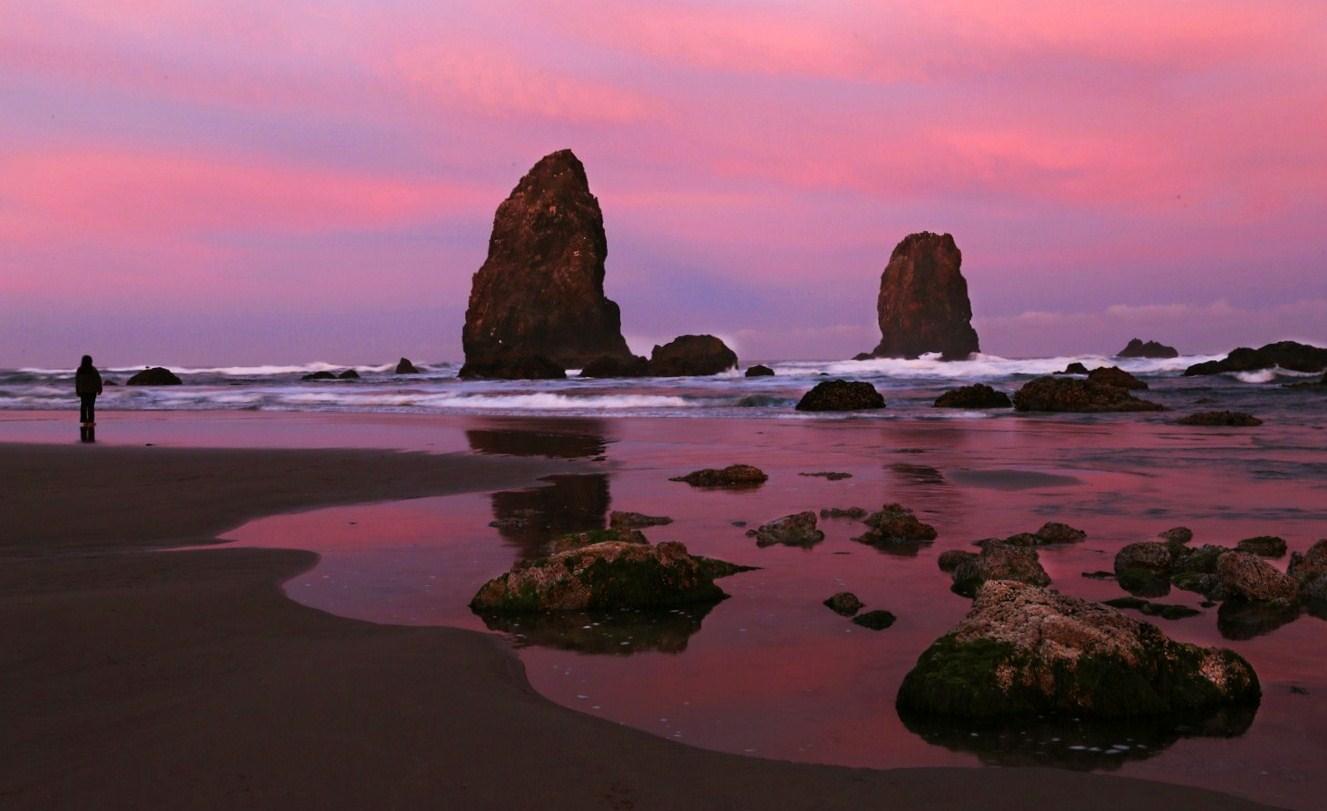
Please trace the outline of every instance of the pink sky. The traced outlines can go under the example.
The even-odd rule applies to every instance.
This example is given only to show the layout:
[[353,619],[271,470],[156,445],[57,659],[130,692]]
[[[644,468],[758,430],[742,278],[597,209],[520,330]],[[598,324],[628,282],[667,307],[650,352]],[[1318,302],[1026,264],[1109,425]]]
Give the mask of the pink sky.
[[86,351],[105,363],[382,362],[403,354],[422,360],[456,359],[470,277],[483,261],[493,210],[540,155],[569,146],[583,159],[604,210],[609,242],[607,293],[622,305],[624,332],[637,351],[681,332],[715,332],[747,358],[842,357],[874,346],[878,277],[894,244],[912,230],[951,231],[959,242],[984,350],[1009,356],[1116,350],[1134,334],[1202,353],[1286,337],[1327,341],[1327,4],[1310,0],[1099,2],[1097,12],[1061,2],[727,2],[244,0],[216,4],[48,0],[7,5],[0,45],[0,366],[71,365]]

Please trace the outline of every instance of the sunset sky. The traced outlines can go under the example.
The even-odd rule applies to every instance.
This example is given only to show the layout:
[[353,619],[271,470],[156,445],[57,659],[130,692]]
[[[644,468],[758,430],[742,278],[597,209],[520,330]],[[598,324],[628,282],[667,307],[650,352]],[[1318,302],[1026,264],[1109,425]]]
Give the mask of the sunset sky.
[[234,0],[223,3],[81,0],[0,0],[0,366],[71,366],[86,351],[103,363],[229,364],[325,360],[348,363],[456,359],[470,277],[483,261],[494,209],[540,155],[568,146],[583,160],[604,211],[609,247],[606,290],[622,307],[624,332],[637,352],[681,332],[713,332],[730,341],[744,358],[841,357],[875,346],[878,277],[894,244],[912,230],[951,231],[959,243],[984,351],[1013,356],[1118,350],[1134,334],[1200,353],[1288,337],[1327,343],[1327,4],[1317,0],[1136,0],[1132,2],[773,2]]

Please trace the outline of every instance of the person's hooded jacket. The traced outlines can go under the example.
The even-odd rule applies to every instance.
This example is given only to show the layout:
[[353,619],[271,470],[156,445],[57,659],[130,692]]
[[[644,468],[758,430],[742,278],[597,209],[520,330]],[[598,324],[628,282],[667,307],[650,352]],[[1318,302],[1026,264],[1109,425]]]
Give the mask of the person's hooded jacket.
[[99,395],[103,392],[102,378],[96,368],[90,365],[81,365],[75,372],[75,384],[76,394],[80,396]]

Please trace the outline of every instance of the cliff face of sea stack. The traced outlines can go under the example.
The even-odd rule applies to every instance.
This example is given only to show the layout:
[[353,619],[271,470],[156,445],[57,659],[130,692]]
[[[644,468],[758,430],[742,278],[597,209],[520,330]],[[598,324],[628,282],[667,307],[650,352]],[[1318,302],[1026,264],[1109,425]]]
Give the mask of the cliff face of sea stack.
[[978,337],[971,324],[972,313],[966,282],[960,271],[962,256],[951,235],[922,232],[909,235],[896,246],[882,275],[877,309],[882,339],[872,354],[877,357],[915,358],[928,353],[940,353],[945,360],[959,360],[979,351]]

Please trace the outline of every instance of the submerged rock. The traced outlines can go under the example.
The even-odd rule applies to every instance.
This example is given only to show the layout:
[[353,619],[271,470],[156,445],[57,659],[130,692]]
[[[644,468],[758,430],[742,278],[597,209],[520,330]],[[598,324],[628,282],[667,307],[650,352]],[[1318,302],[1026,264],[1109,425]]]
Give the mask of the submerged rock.
[[866,509],[859,507],[848,507],[846,508],[825,508],[821,509],[819,514],[821,519],[842,518],[858,520],[866,517],[869,513]]
[[1274,536],[1257,536],[1240,540],[1236,545],[1237,551],[1248,553],[1263,557],[1274,558],[1283,557],[1287,551],[1287,544],[1284,539]]
[[835,471],[818,471],[814,472],[801,472],[797,475],[805,477],[823,478],[830,481],[839,481],[853,477],[851,473]]
[[857,596],[850,592],[838,592],[827,599],[822,603],[833,611],[843,616],[853,616],[861,610],[863,604]]
[[318,371],[306,374],[301,377],[301,380],[306,381],[310,381],[333,380],[337,379],[337,375],[333,372],[323,370],[325,371]]
[[1103,601],[1103,604],[1119,609],[1135,609],[1148,616],[1158,616],[1164,619],[1173,620],[1181,619],[1198,615],[1203,612],[1183,605],[1156,603],[1136,597],[1128,596]]
[[935,400],[934,406],[940,408],[981,409],[1011,408],[1013,404],[1007,395],[985,384],[975,384],[947,391]]
[[670,478],[670,481],[683,482],[698,487],[718,487],[736,488],[757,486],[767,481],[768,477],[762,470],[751,465],[736,464],[720,469],[702,469],[682,476]]
[[809,511],[804,511],[774,520],[746,532],[747,537],[754,537],[759,548],[776,544],[793,546],[810,547],[824,540],[824,533],[817,528],[816,513]]
[[952,573],[961,565],[978,557],[977,553],[964,550],[947,550],[939,555],[937,562],[940,570],[946,573]]
[[133,386],[159,386],[182,385],[181,379],[168,369],[163,367],[149,367],[134,374],[126,381],[126,385]]
[[964,359],[980,351],[977,333],[971,326],[972,313],[966,282],[960,270],[962,256],[951,235],[920,232],[905,237],[894,249],[882,275],[877,307],[882,338],[872,354],[877,357],[915,358],[928,353],[939,353],[946,360]]
[[1185,377],[1245,371],[1254,371],[1276,367],[1297,372],[1321,372],[1327,369],[1327,348],[1321,348],[1292,341],[1282,341],[1265,345],[1257,349],[1242,347],[1233,350],[1222,360],[1199,363],[1191,366],[1184,372]]
[[705,604],[657,611],[561,611],[515,614],[484,612],[480,616],[488,629],[513,635],[517,647],[535,646],[574,651],[581,654],[623,656],[648,651],[679,653],[686,650],[690,638],[701,629],[702,622],[714,604]]
[[1222,411],[1210,411],[1196,413],[1184,416],[1176,421],[1178,425],[1193,426],[1238,427],[1254,427],[1262,425],[1262,421],[1250,414],[1244,412]]
[[631,609],[659,609],[718,602],[727,596],[713,581],[717,575],[703,558],[690,555],[682,543],[667,542],[656,545],[610,541],[573,549],[522,564],[483,585],[470,603],[472,609],[481,613],[517,614],[538,612]]
[[710,376],[737,368],[738,360],[737,355],[719,339],[711,335],[683,335],[664,345],[654,347],[648,365],[649,374],[653,376]]
[[[589,188],[584,166],[569,149],[550,153],[535,164],[496,210],[486,261],[474,275],[462,336],[466,362],[461,377],[518,378],[525,372],[544,372],[534,377],[557,377],[547,373],[552,369],[579,368],[600,357],[629,358],[631,354],[621,334],[619,307],[605,296],[603,287],[607,246],[599,204]],[[536,365],[528,360],[536,356],[545,362]]]
[[820,382],[802,397],[795,409],[799,411],[846,411],[879,409],[887,407],[885,399],[870,383],[857,381],[830,380]]
[[979,589],[971,609],[959,626],[930,645],[903,681],[896,701],[900,712],[968,718],[994,718],[1039,715],[1103,718],[1174,715],[1212,710],[1227,705],[1255,705],[1260,699],[1260,683],[1250,664],[1234,652],[1172,641],[1154,626],[1135,620],[1109,607],[1047,589],[1008,581],[991,581]]
[[853,617],[852,622],[857,625],[876,631],[887,629],[893,625],[897,619],[895,615],[885,610],[873,610]]
[[957,564],[952,572],[953,583],[951,590],[960,595],[970,597],[974,595],[985,582],[996,580],[1009,580],[1039,586],[1050,585],[1051,579],[1040,563],[1036,548],[1015,546],[994,541],[983,546],[980,554],[964,559]]
[[420,370],[407,358],[401,357],[395,369],[395,374],[399,375],[408,374],[419,374]]
[[1125,348],[1118,353],[1116,357],[1125,358],[1138,358],[1167,359],[1179,357],[1179,353],[1176,348],[1151,340],[1145,342],[1137,338],[1133,338],[1128,343]]
[[749,367],[745,372],[745,377],[751,377],[774,376],[776,371],[765,365],[757,364]]
[[1117,367],[1101,367],[1091,371],[1088,375],[1087,380],[1092,383],[1107,385],[1129,390],[1143,390],[1148,389],[1148,384],[1131,374]]
[[935,540],[937,533],[934,527],[917,519],[912,511],[896,503],[884,505],[881,510],[873,513],[864,519],[869,530],[852,540],[882,548],[897,546],[914,546],[921,543],[929,543]]
[[673,518],[665,516],[652,516],[637,512],[623,511],[612,511],[609,516],[609,528],[626,529],[634,529],[672,524]]
[[1159,411],[1164,410],[1163,406],[1131,396],[1127,390],[1114,386],[1069,378],[1041,377],[1026,383],[1013,397],[1015,408],[1020,411],[1073,412],[1085,413]]

